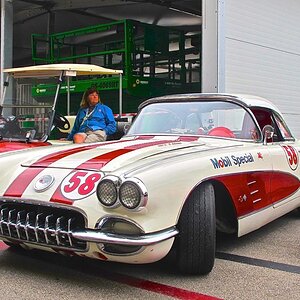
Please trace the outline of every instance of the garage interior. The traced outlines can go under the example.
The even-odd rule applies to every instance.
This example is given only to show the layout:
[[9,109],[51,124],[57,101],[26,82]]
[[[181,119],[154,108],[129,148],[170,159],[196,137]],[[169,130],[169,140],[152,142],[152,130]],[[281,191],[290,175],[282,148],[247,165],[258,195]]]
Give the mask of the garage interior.
[[[197,0],[161,0],[143,1],[105,0],[99,1],[91,0],[85,1],[79,0],[67,1],[51,0],[47,1],[31,0],[14,0],[10,3],[1,0],[7,6],[5,12],[12,11],[13,23],[12,66],[17,67],[35,64],[62,63],[90,63],[113,69],[123,69],[124,112],[136,111],[138,104],[147,98],[166,94],[190,91],[200,92],[201,88],[201,32],[202,14],[201,1]],[[95,84],[104,94],[104,98],[110,99],[110,104],[116,112],[118,85],[106,78],[100,78]],[[86,84],[76,83],[82,87],[81,91],[86,90]],[[78,106],[79,96],[73,107]]]
[[134,1],[114,0],[91,1],[91,0],[84,1],[80,0],[66,1],[52,0],[48,1],[36,0],[14,0],[13,3],[14,45],[14,66],[28,64],[32,63],[31,58],[31,34],[48,34],[62,32],[94,25],[99,25],[116,21],[128,19],[139,21],[145,23],[183,30],[186,34],[199,33],[201,29],[201,1],[197,0],[174,0],[156,0],[148,1],[138,0]]
[[[1,34],[0,73],[3,68],[22,66],[45,62],[33,60],[33,55],[43,59],[49,52],[49,44],[40,42],[32,46],[31,34],[49,36],[82,30],[86,30],[110,23],[136,21],[150,26],[154,30],[148,30],[145,40],[147,51],[158,52],[158,47],[162,47],[164,59],[173,51],[170,62],[161,64],[160,57],[155,55],[154,61],[158,67],[153,77],[153,64],[150,71],[150,56],[144,55],[142,59],[147,66],[143,69],[140,63],[142,54],[133,55],[128,47],[117,47],[113,50],[124,49],[133,56],[127,55],[126,68],[131,68],[132,62],[138,64],[124,78],[125,103],[137,106],[136,98],[139,102],[145,98],[163,94],[186,92],[253,94],[269,99],[281,110],[295,137],[300,137],[300,114],[299,101],[300,85],[298,71],[300,67],[300,33],[298,29],[300,5],[297,1],[287,0],[283,9],[281,0],[263,0],[259,1],[245,0],[145,0],[128,1],[120,0],[53,0],[49,1],[33,0],[1,0]],[[180,62],[176,53],[179,43],[171,42],[167,52],[164,34],[156,34],[156,25],[170,30],[183,32],[186,39],[184,51],[177,51],[181,55]],[[80,35],[77,31],[77,36],[72,36],[77,44],[84,43],[88,44],[96,41],[94,33]],[[103,65],[105,60],[95,54],[88,57],[91,62]],[[112,67],[120,68],[116,60],[107,57],[107,63],[112,62]],[[154,78],[155,85],[145,84],[149,78]],[[102,35],[102,40],[109,41],[110,37],[104,37],[104,32],[96,32]],[[59,59],[63,59],[67,53],[62,51],[59,55]],[[0,85],[3,86],[3,76],[0,76]],[[87,56],[79,59],[89,61]],[[162,88],[162,82],[169,83]],[[149,42],[151,34],[154,42]],[[115,57],[120,58],[120,54],[115,53]],[[49,56],[47,62],[55,57]],[[142,74],[142,78],[134,78]],[[133,111],[129,106],[127,111]],[[170,74],[170,79],[165,77]],[[110,102],[112,97],[108,95]],[[141,36],[141,31],[137,31]]]

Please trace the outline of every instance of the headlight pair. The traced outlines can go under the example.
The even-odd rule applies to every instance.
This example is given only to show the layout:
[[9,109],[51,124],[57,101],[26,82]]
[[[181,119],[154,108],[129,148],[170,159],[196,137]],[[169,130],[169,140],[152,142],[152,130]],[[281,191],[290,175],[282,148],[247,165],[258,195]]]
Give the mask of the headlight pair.
[[97,195],[98,199],[103,206],[110,208],[115,208],[121,204],[126,208],[132,210],[137,210],[140,208],[145,206],[147,202],[148,194],[146,189],[143,183],[139,180],[135,178],[126,179],[122,182],[120,178],[110,175],[103,178],[100,182],[97,187]]

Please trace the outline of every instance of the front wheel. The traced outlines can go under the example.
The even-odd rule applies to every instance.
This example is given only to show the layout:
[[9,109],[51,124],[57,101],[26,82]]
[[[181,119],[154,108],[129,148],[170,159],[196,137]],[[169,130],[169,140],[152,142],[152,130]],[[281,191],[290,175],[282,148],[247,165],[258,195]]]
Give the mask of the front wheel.
[[215,196],[212,184],[208,183],[204,183],[192,192],[184,205],[178,222],[179,234],[176,241],[177,245],[177,264],[180,271],[187,274],[207,274],[212,270],[215,258],[216,236]]

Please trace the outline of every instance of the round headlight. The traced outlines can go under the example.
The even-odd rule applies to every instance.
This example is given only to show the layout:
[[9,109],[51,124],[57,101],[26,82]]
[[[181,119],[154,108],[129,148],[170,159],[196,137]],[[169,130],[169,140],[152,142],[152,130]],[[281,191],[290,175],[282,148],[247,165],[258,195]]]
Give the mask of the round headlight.
[[130,180],[124,182],[121,186],[119,192],[119,196],[121,204],[125,207],[129,209],[136,209],[145,205],[147,201],[147,193],[145,188],[143,184],[138,180],[134,179],[130,179]]
[[117,203],[118,197],[117,182],[119,181],[115,178],[111,179],[107,178],[105,178],[101,181],[100,181],[97,187],[97,195],[98,199],[103,206],[110,207],[114,207],[119,204]]

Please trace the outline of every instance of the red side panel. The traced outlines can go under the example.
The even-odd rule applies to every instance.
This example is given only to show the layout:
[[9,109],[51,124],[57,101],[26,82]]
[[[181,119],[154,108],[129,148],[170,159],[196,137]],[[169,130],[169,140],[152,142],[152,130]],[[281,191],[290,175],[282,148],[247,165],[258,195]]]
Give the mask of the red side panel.
[[256,209],[262,208],[271,204],[270,194],[271,188],[271,181],[272,171],[268,172],[256,172],[242,173],[218,177],[217,180],[222,182],[225,186],[230,194],[233,200],[236,210],[237,216],[239,217],[249,213]]
[[277,171],[276,172],[270,171],[265,171],[263,172],[250,172],[221,176],[215,179],[224,184],[232,198],[236,209],[237,217],[239,217],[271,205],[272,203],[280,201],[290,196],[298,190],[300,186],[300,182],[298,178],[290,174]]
[[287,173],[279,172],[274,172],[272,177],[271,194],[272,202],[274,203],[282,200],[290,196],[296,192],[299,188],[299,180],[297,177]]

